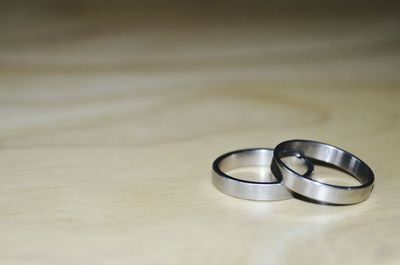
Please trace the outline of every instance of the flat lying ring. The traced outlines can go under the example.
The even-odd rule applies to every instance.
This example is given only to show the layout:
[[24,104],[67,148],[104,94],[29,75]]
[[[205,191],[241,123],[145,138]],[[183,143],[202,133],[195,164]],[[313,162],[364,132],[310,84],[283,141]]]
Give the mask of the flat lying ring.
[[[262,182],[250,181],[233,177],[227,174],[230,170],[243,167],[261,166],[270,167],[273,155],[273,149],[261,148],[254,148],[252,149],[246,149],[230,152],[220,156],[214,161],[213,166],[212,178],[213,184],[216,188],[224,193],[238,198],[251,200],[264,201],[268,201],[289,199],[293,197],[290,191],[287,190],[279,181],[269,182]],[[307,177],[311,175],[313,171],[313,164],[308,160],[304,160],[305,163],[308,169],[304,175]]]
[[[348,152],[337,147],[327,144],[319,142],[307,140],[291,140],[280,143],[274,150],[274,160],[272,164],[276,165],[280,173],[277,177],[287,189],[311,199],[325,203],[342,205],[359,203],[367,199],[373,187],[374,179],[374,174],[370,167],[360,159]],[[304,177],[287,166],[280,158],[287,156],[288,153],[298,153],[307,158],[327,163],[346,172],[359,181],[361,185],[355,186],[339,186],[320,182],[313,179]]]

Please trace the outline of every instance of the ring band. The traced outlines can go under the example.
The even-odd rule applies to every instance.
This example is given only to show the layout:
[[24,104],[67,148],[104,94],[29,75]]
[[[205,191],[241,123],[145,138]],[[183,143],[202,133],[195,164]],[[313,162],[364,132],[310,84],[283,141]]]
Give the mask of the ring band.
[[[225,173],[234,169],[243,167],[260,166],[270,167],[273,156],[273,149],[261,148],[255,148],[251,149],[246,149],[230,152],[220,156],[214,162],[212,176],[213,183],[216,188],[224,193],[238,198],[251,200],[264,201],[280,200],[289,199],[293,197],[290,191],[285,188],[279,181],[269,182],[262,182],[250,181],[233,177]],[[304,176],[307,177],[311,175],[313,171],[313,165],[309,160],[303,159],[308,169]]]
[[[360,159],[348,152],[337,147],[327,144],[319,142],[307,140],[291,140],[278,144],[274,151],[274,160],[272,164],[278,168],[280,174],[277,177],[286,188],[308,198],[321,202],[333,204],[353,204],[361,202],[367,199],[373,187],[374,179],[374,174],[370,167]],[[281,159],[289,153],[298,153],[307,158],[327,163],[345,171],[359,181],[361,185],[355,186],[339,186],[320,182],[303,176],[287,166]]]

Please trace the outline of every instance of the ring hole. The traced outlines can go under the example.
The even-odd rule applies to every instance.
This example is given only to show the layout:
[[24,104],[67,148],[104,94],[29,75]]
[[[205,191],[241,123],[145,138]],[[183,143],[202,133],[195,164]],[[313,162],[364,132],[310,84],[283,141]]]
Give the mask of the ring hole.
[[355,178],[346,172],[332,165],[315,160],[311,160],[314,164],[314,172],[310,178],[314,180],[323,183],[340,186],[347,186],[345,187],[354,186],[359,186],[360,182]]
[[306,163],[305,162],[301,157],[293,156],[285,156],[287,157],[282,157],[281,159],[285,164],[287,166],[291,169],[299,174],[303,175],[307,172],[308,168]]
[[270,170],[269,166],[248,166],[246,167],[242,167],[233,169],[226,172],[229,175],[235,178],[254,182],[275,182],[277,181]]

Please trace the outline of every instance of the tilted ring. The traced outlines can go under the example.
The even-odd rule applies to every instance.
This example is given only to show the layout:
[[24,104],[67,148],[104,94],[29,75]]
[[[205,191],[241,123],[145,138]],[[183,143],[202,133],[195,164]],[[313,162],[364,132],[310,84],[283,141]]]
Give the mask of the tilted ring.
[[[246,149],[230,152],[220,156],[214,162],[212,176],[214,186],[219,190],[227,194],[238,198],[251,200],[266,201],[289,199],[293,197],[290,191],[287,190],[279,181],[269,182],[264,182],[250,181],[236,178],[227,174],[231,170],[243,167],[262,166],[269,167],[273,157],[273,149],[263,148],[254,148],[252,149]],[[304,160],[305,163],[308,169],[304,176],[307,177],[311,175],[313,171],[313,164],[308,160]]]
[[[374,174],[370,167],[360,159],[348,152],[337,147],[327,144],[319,142],[307,140],[291,140],[280,143],[274,150],[274,161],[272,164],[278,168],[280,174],[277,177],[286,188],[306,197],[320,202],[334,204],[352,204],[361,202],[367,199],[373,187],[374,179]],[[281,159],[291,153],[298,153],[307,158],[327,163],[348,173],[361,183],[357,186],[341,186],[324,183],[318,181],[301,175],[286,165]]]

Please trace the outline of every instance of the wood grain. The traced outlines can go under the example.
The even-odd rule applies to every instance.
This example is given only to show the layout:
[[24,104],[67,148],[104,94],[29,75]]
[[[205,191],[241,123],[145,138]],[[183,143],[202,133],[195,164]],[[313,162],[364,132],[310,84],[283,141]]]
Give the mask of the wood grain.
[[[400,264],[400,187],[398,155],[400,136],[400,45],[399,19],[392,15],[382,16],[382,9],[375,15],[367,10],[357,16],[309,18],[307,8],[300,9],[304,14],[281,19],[278,15],[265,18],[261,10],[254,18],[246,8],[243,18],[237,10],[226,15],[210,14],[208,20],[189,8],[179,11],[155,11],[149,6],[138,11],[129,5],[108,10],[104,5],[91,7],[88,1],[57,7],[45,1],[40,6],[5,4],[2,14],[0,49],[0,264],[322,264]],[[212,160],[224,152],[247,147],[273,147],[281,141],[293,138],[313,139],[331,143],[351,151],[369,164],[376,174],[376,185],[369,199],[363,203],[344,207],[317,205],[298,200],[264,203],[236,199],[220,193],[211,185],[210,174]]]

